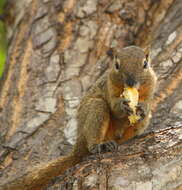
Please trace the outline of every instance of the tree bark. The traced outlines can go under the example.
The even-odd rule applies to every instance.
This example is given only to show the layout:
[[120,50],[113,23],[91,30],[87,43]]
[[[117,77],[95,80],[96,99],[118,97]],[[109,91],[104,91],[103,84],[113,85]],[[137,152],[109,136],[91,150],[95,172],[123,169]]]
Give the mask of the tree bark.
[[182,132],[182,128],[169,128],[160,131],[150,132],[142,136],[122,145],[116,153],[109,153],[101,155],[97,155],[86,158],[85,161],[80,164],[75,166],[72,170],[70,170],[63,176],[57,178],[55,182],[50,185],[46,190],[65,190],[70,189],[79,190],[86,189],[93,190],[97,189],[102,190],[106,189],[107,190],[113,189],[122,190],[165,190],[180,189],[182,184],[182,158],[181,160],[182,146],[181,138]]
[[[112,186],[119,178],[124,185],[129,184],[127,189],[141,189],[148,186],[152,189],[180,189],[182,185],[181,174],[182,161],[180,145],[181,141],[182,111],[182,40],[182,0],[176,0],[149,0],[145,1],[137,0],[132,1],[124,0],[82,0],[78,1],[74,0],[19,0],[10,2],[9,11],[13,11],[14,20],[8,23],[9,50],[5,73],[1,82],[0,101],[0,159],[1,181],[6,181],[7,178],[14,178],[18,175],[22,174],[27,166],[30,168],[38,164],[55,158],[68,152],[74,142],[76,126],[76,109],[82,96],[90,87],[109,67],[109,62],[105,52],[111,47],[120,48],[133,44],[145,47],[151,46],[151,63],[158,76],[158,87],[153,105],[153,117],[148,131],[164,130],[164,132],[153,132],[160,137],[159,142],[152,141],[155,135],[146,136],[142,141],[146,146],[141,150],[147,153],[147,159],[143,158],[144,154],[134,152],[140,152],[137,140],[128,145],[121,146],[125,151],[124,159],[122,151],[116,155],[107,154],[112,162],[103,159],[95,162],[104,163],[109,167],[124,169],[128,177],[127,179],[121,174],[114,179],[113,174],[110,168],[102,177],[105,182],[97,181],[99,185],[90,189],[123,189],[119,186]],[[82,179],[75,188],[79,189],[90,181],[101,177],[94,172]],[[160,178],[162,186],[152,186],[156,183],[151,183],[150,179],[156,180]],[[172,136],[174,145],[166,144],[166,150],[164,145]],[[178,147],[172,155],[170,147]],[[173,168],[171,173],[163,175],[169,168]],[[149,149],[150,145],[153,151],[150,158]],[[141,172],[141,176],[136,176],[136,170]],[[135,154],[131,159],[125,155]],[[101,173],[107,170],[100,167]],[[147,145],[149,140],[151,140],[149,148]],[[171,167],[168,168],[167,161]],[[152,162],[156,164],[151,167]],[[92,168],[88,160],[88,165]],[[93,163],[93,167],[98,164]]]

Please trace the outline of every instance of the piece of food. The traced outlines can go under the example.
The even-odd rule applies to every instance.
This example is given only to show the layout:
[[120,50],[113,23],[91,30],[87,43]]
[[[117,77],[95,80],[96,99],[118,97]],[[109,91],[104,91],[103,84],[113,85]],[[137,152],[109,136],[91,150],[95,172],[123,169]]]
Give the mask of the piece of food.
[[133,114],[129,115],[128,118],[130,122],[131,125],[135,124],[140,118],[140,116],[136,115],[136,106],[138,105],[138,101],[139,97],[138,90],[135,88],[130,87],[126,87],[125,89],[124,87],[124,91],[122,95],[125,99],[129,101],[129,107],[133,110]]

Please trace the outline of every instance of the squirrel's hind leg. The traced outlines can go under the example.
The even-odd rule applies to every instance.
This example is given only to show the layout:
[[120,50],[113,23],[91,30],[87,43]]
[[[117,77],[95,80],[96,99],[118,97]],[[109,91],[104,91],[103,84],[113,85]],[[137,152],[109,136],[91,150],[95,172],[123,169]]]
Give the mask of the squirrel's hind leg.
[[115,141],[106,139],[106,135],[109,128],[110,122],[110,113],[109,108],[107,104],[103,99],[99,98],[95,98],[92,100],[91,98],[90,100],[85,106],[84,108],[88,107],[87,108],[87,112],[88,112],[85,118],[85,120],[83,128],[83,135],[84,135],[87,142],[89,152],[94,153],[101,153],[115,150],[116,148],[117,150],[117,145]]

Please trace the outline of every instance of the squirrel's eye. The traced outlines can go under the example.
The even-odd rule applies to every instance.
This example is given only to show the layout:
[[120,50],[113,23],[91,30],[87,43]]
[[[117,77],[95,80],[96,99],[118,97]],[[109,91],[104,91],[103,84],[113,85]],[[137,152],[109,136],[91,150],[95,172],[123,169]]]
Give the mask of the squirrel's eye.
[[114,59],[114,65],[117,72],[120,68],[120,60],[115,54]]
[[115,65],[116,70],[119,70],[120,66],[118,62],[116,62]]
[[120,69],[120,61],[117,56],[114,57],[115,69],[118,70]]
[[148,65],[148,62],[145,60],[143,64],[143,68],[146,69]]
[[109,49],[107,52],[107,55],[113,59],[114,58],[114,54],[113,49]]

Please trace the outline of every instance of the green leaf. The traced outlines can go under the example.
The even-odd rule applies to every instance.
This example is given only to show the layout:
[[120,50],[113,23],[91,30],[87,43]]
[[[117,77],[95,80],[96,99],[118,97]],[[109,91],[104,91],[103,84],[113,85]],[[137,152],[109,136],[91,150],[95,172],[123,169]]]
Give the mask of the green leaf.
[[6,32],[5,26],[3,22],[1,20],[0,23],[0,77],[1,77],[4,70],[4,66],[6,61],[7,47]]
[[0,0],[0,13],[1,15],[4,11],[4,7],[7,1],[8,0]]
[[0,78],[2,76],[4,69],[4,67],[6,59],[6,53],[0,53]]

